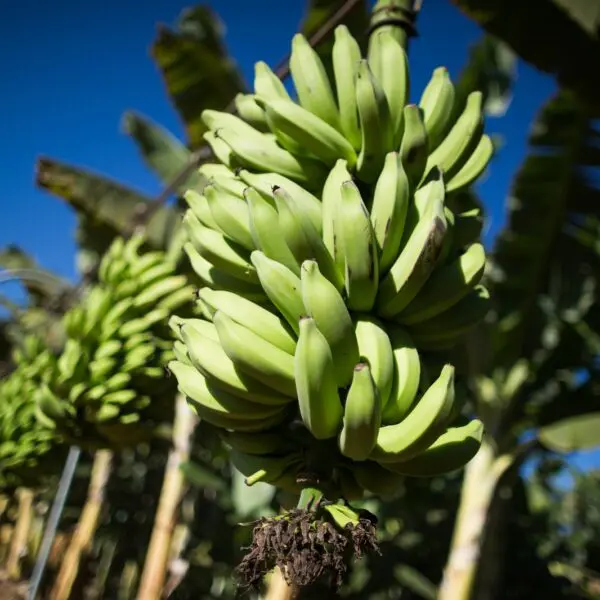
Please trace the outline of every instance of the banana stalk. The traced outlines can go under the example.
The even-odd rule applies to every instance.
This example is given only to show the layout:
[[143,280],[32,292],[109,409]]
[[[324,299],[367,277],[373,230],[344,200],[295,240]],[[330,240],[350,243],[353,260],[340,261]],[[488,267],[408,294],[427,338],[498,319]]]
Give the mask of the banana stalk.
[[18,512],[6,563],[6,570],[9,576],[14,579],[20,578],[21,572],[20,564],[22,557],[27,553],[27,543],[32,520],[33,503],[34,493],[31,489],[21,488],[17,491],[18,499]]
[[290,586],[286,581],[279,567],[276,567],[270,576],[267,593],[264,598],[264,600],[295,600],[299,595],[299,590],[297,586]]
[[62,560],[61,567],[54,584],[50,597],[54,600],[68,600],[71,596],[73,585],[77,576],[82,558],[90,551],[96,529],[97,529],[104,500],[106,484],[110,475],[113,455],[110,450],[101,450],[95,453],[86,503],[83,509],[74,534]]
[[[387,30],[391,31],[394,37],[404,49],[407,49],[409,36],[414,35],[414,17],[413,8],[416,4],[415,0],[378,0],[372,10],[371,25],[371,31],[378,30],[378,31]],[[395,22],[390,22],[392,18]],[[380,25],[383,21],[385,24]]]
[[152,533],[138,591],[137,600],[159,600],[162,596],[163,589],[165,582],[172,538],[179,508],[184,491],[184,475],[180,466],[189,459],[192,436],[197,424],[197,418],[188,405],[185,396],[178,395],[176,399],[175,416],[173,427],[173,446],[168,457],[164,479]]

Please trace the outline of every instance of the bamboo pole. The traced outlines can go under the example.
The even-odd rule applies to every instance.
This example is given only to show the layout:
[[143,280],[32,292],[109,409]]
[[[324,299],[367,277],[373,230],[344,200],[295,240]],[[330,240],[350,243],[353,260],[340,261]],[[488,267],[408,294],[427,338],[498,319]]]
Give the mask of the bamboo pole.
[[168,458],[154,525],[138,590],[137,600],[159,600],[164,586],[172,537],[177,518],[178,510],[184,493],[185,483],[181,465],[189,459],[192,436],[197,423],[197,418],[188,405],[184,396],[178,393],[175,403],[175,415],[173,427],[173,445]]
[[78,574],[82,556],[89,552],[98,525],[105,494],[106,484],[110,474],[113,454],[108,450],[101,450],[95,453],[87,499],[75,531],[65,555],[59,572],[50,595],[51,600],[67,600],[71,597],[72,588]]
[[26,554],[30,527],[32,522],[32,515],[34,492],[27,488],[21,488],[17,491],[18,501],[18,512],[16,521],[6,563],[6,570],[10,578],[16,579],[20,578],[21,572],[20,566],[22,557]]

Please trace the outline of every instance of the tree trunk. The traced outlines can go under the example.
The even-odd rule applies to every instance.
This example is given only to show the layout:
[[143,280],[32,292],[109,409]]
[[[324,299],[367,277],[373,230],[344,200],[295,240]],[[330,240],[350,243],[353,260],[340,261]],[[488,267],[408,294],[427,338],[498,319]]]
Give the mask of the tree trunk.
[[110,475],[112,460],[112,452],[108,450],[101,450],[95,453],[87,499],[74,534],[65,555],[50,596],[51,600],[67,600],[71,596],[73,585],[78,574],[82,556],[89,552],[98,525],[105,494],[106,484]]
[[472,600],[474,586],[490,508],[501,472],[493,447],[488,439],[484,439],[480,450],[473,460],[467,465],[461,493],[461,498],[449,555],[445,569],[437,600]]
[[180,466],[189,459],[192,436],[197,423],[197,418],[188,405],[184,396],[178,395],[176,399],[175,416],[173,427],[173,447],[169,454],[161,494],[159,501],[153,530],[148,549],[138,592],[137,600],[160,600],[165,581],[172,536],[176,522],[178,510],[184,491],[184,476]]
[[32,520],[32,514],[34,493],[31,489],[21,488],[17,491],[18,497],[18,513],[12,537],[6,564],[6,569],[9,576],[14,579],[20,578],[20,566],[21,558],[26,554],[28,538]]

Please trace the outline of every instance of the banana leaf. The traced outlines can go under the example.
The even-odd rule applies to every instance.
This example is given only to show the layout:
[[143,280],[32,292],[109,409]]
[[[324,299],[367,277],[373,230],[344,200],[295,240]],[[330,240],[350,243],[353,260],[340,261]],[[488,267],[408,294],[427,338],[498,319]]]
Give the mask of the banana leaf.
[[598,15],[600,0],[559,0],[529,0],[525,2],[518,0],[451,0],[454,4],[489,33],[503,40],[523,59],[538,69],[553,75],[560,84],[575,91],[587,105],[587,109],[597,116],[600,115],[600,86],[596,77],[590,75],[600,71],[600,43],[597,36]]
[[238,67],[228,53],[223,42],[223,27],[216,14],[208,6],[198,6],[182,12],[174,28],[163,25],[159,26],[157,36],[152,46],[152,55],[160,70],[168,93],[186,129],[189,145],[194,150],[204,145],[202,136],[206,129],[200,118],[202,111],[209,108],[223,110],[233,99],[238,92],[246,91],[246,86]]
[[559,452],[570,452],[578,450],[588,450],[600,446],[600,412],[595,412],[569,418],[540,429],[538,436],[543,445],[552,450]]
[[[96,225],[100,228],[98,234],[106,241],[107,228],[116,235],[127,234],[139,213],[146,209],[152,198],[115,181],[87,170],[60,162],[50,158],[43,157],[38,160],[36,171],[36,184],[41,188],[66,201],[78,214],[86,219],[86,236],[94,236],[92,232]],[[163,249],[169,245],[171,239],[179,226],[181,211],[175,206],[163,206],[154,213],[147,226],[146,233],[148,244],[155,249]]]
[[[172,134],[146,117],[131,111],[124,114],[122,121],[122,128],[135,142],[142,158],[147,165],[166,186],[177,176],[189,165],[192,159],[192,152]],[[201,187],[204,181],[194,168],[188,177],[177,186],[177,191],[181,193],[191,187]]]

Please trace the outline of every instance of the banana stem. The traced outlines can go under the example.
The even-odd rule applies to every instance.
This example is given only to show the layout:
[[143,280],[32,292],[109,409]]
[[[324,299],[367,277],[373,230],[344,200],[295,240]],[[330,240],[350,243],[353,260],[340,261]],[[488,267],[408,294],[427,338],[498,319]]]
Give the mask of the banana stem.
[[197,418],[188,405],[184,396],[178,395],[176,399],[175,416],[173,430],[173,447],[169,454],[155,520],[137,596],[137,600],[160,600],[165,581],[173,531],[176,523],[178,510],[183,496],[185,485],[185,480],[181,465],[187,461],[190,455],[192,436],[197,424]]
[[34,493],[31,489],[22,488],[17,491],[18,497],[18,512],[7,560],[6,567],[9,577],[16,579],[20,578],[21,571],[20,566],[21,560],[27,550],[27,543],[32,520],[32,513]]
[[415,0],[378,0],[373,8],[369,30],[369,38],[373,40],[373,32],[385,30],[392,32],[395,38],[402,46],[406,50],[408,47],[408,39],[416,35],[415,22],[417,13],[415,10]]
[[95,454],[86,503],[83,509],[75,531],[65,554],[50,596],[53,600],[66,600],[71,596],[73,585],[77,576],[82,557],[89,552],[99,521],[105,494],[106,485],[110,474],[113,455],[110,450],[100,450]]

